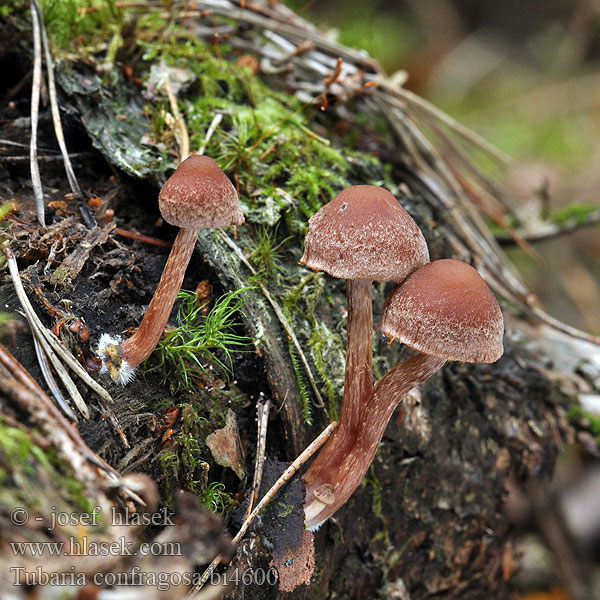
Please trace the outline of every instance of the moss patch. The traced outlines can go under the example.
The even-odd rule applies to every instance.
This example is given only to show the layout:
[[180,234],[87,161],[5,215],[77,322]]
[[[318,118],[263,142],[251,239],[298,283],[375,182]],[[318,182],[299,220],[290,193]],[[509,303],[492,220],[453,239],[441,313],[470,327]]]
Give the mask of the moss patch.
[[83,484],[73,476],[70,466],[57,456],[54,449],[45,450],[36,444],[29,433],[20,428],[11,426],[0,416],[0,504],[9,512],[17,507],[27,507],[31,518],[34,510],[45,522],[52,513],[90,513],[93,508],[91,500],[87,498]]

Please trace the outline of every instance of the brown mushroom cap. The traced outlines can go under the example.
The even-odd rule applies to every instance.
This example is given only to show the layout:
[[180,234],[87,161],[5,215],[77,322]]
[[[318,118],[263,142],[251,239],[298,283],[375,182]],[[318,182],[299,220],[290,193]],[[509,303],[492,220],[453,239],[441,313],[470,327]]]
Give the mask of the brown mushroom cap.
[[321,485],[313,491],[313,495],[316,499],[324,504],[329,505],[333,504],[335,500],[335,496],[334,487],[330,484],[326,483]]
[[402,281],[411,271],[430,261],[426,242],[418,226],[390,192],[378,186],[358,185],[345,189],[310,218],[308,231],[305,240],[305,250],[300,262],[313,270],[323,270],[335,277],[347,279],[368,279],[386,281]]
[[235,187],[211,157],[195,155],[189,157],[180,164],[161,189],[159,196],[159,208],[164,219],[172,225],[184,228],[200,228],[223,227],[231,225],[241,225],[245,220]]
[[414,272],[391,292],[386,300],[381,321],[381,329],[383,333],[423,353],[459,361],[488,363],[497,361],[503,353],[503,318],[498,302],[485,282],[473,267],[459,260],[445,259],[427,264]]

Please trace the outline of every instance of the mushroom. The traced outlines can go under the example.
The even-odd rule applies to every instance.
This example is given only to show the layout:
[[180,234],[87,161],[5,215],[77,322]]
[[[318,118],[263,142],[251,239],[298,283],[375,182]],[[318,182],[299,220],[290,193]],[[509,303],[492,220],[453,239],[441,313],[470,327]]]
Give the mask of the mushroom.
[[330,483],[325,476],[331,472],[332,466],[329,462],[330,450],[339,446],[351,447],[360,428],[362,408],[372,392],[372,319],[371,286],[373,280],[401,282],[414,270],[429,261],[428,249],[422,233],[414,221],[389,191],[377,186],[359,185],[345,189],[310,218],[305,241],[305,250],[300,262],[313,270],[322,270],[335,277],[346,279],[346,290],[348,310],[347,327],[347,345],[344,388],[338,426],[304,476],[307,494],[306,510],[314,513],[314,507],[308,508],[313,500],[314,492],[318,487]]
[[180,164],[161,189],[159,196],[159,209],[164,220],[172,225],[180,227],[157,287],[140,325],[132,336],[123,341],[117,336],[102,334],[98,346],[98,352],[103,364],[102,371],[108,371],[114,380],[126,385],[133,376],[134,369],[149,356],[156,346],[165,328],[197,239],[199,229],[243,224],[244,220],[242,209],[234,186],[212,158],[204,156],[190,156]]
[[360,483],[374,457],[388,421],[400,400],[412,389],[429,378],[449,360],[479,363],[491,363],[499,359],[503,352],[503,317],[495,297],[477,271],[469,265],[457,260],[445,259],[428,263],[415,271],[402,283],[396,286],[386,299],[381,321],[381,329],[384,334],[405,344],[417,352],[413,356],[396,364],[376,385],[361,415],[362,423],[353,443],[340,444],[331,448],[328,456],[329,470],[321,475],[333,486],[335,501],[325,506],[317,513],[305,510],[305,526],[312,530],[316,529],[345,503]]
[[316,515],[320,512],[327,506],[333,504],[335,501],[335,495],[333,486],[330,484],[323,484],[315,489],[313,492],[313,501],[311,502],[309,512],[305,512],[305,519],[308,520],[314,515]]

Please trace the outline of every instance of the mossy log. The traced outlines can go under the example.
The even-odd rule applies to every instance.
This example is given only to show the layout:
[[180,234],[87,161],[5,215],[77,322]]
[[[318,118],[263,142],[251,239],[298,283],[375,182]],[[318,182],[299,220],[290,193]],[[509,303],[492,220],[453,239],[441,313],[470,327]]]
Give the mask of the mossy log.
[[[59,162],[46,163],[41,178],[50,198],[47,231],[36,226],[27,169],[0,164],[2,202],[18,200],[19,220],[5,224],[2,234],[17,255],[26,287],[47,327],[67,323],[58,333],[85,358],[93,359],[93,344],[104,330],[119,333],[138,324],[165,262],[166,248],[120,237],[122,228],[164,240],[176,232],[160,222],[156,200],[159,186],[178,163],[184,122],[190,146],[214,157],[237,185],[248,223],[234,232],[202,231],[183,287],[190,290],[205,281],[213,296],[248,287],[236,331],[254,340],[242,353],[231,352],[234,378],[218,367],[228,358],[217,350],[218,364],[204,354],[204,370],[192,371],[183,383],[177,369],[163,372],[155,355],[131,385],[122,389],[103,379],[115,402],[108,408],[89,396],[91,419],[77,425],[84,442],[118,472],[143,472],[159,485],[160,500],[182,516],[176,536],[188,545],[183,570],[196,568],[229,551],[217,521],[207,519],[182,488],[226,514],[232,531],[250,484],[214,462],[204,440],[224,423],[227,409],[235,411],[250,473],[256,452],[255,404],[267,396],[273,407],[267,435],[267,457],[290,462],[336,416],[343,383],[345,304],[343,283],[298,265],[309,216],[349,184],[385,185],[414,218],[427,239],[432,259],[457,257],[476,266],[498,296],[506,316],[505,356],[493,365],[450,364],[401,402],[389,425],[368,476],[343,509],[315,535],[315,568],[311,582],[289,594],[295,598],[501,599],[509,595],[512,536],[502,509],[509,481],[551,477],[561,443],[580,443],[593,452],[596,444],[582,420],[571,418],[580,393],[600,390],[600,354],[593,340],[546,315],[515,273],[490,232],[477,200],[483,195],[505,201],[492,180],[478,170],[457,140],[500,160],[498,153],[422,100],[389,82],[373,60],[334,42],[275,2],[204,1],[184,16],[184,3],[114,6],[86,12],[84,4],[41,2],[56,67],[60,105],[69,144],[85,151],[74,165],[82,188],[104,202],[91,202],[100,220],[111,209],[120,229],[109,227],[83,257],[79,244],[90,234],[79,218]],[[0,461],[3,582],[14,583],[7,569],[15,562],[9,542],[25,531],[10,524],[9,514],[16,504],[33,509],[36,489],[43,501],[36,509],[42,515],[55,495],[65,510],[84,512],[97,503],[107,509],[112,499],[110,486],[62,453],[65,442],[49,436],[51,418],[32,418],[41,409],[35,392],[0,364]],[[302,492],[299,482],[280,501],[279,519],[274,526],[267,515],[239,547],[234,563],[245,569],[269,568],[274,538],[286,538],[286,521],[301,514]],[[26,60],[8,46],[0,46],[1,57],[19,79],[28,71],[32,49],[28,3],[14,1],[1,29],[26,52]],[[36,381],[42,381],[28,329],[19,326],[8,347]],[[374,335],[374,370],[378,377],[405,354]],[[278,587],[244,582],[228,591],[229,598],[277,598]],[[17,117],[28,115],[27,94],[1,116],[16,122],[15,135],[27,139]],[[124,567],[122,558],[79,566],[87,574]],[[0,288],[4,311],[19,307],[7,277]],[[92,342],[73,339],[69,323],[83,317]],[[375,324],[389,285],[373,287]],[[76,275],[62,280],[55,269],[78,258]],[[50,117],[42,110],[42,140],[52,147]],[[139,565],[152,571],[167,567],[164,558]],[[126,449],[110,421],[119,423],[132,448]],[[56,535],[28,530],[29,539],[56,539]],[[164,89],[164,79],[171,81],[171,98]]]

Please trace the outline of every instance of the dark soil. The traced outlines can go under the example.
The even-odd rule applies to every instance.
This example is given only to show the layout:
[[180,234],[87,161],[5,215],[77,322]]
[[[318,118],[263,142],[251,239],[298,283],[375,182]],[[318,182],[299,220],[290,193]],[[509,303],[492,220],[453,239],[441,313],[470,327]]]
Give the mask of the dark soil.
[[[79,244],[88,231],[82,220],[78,203],[72,198],[56,142],[48,105],[41,109],[38,133],[41,182],[43,186],[48,230],[43,230],[37,226],[29,166],[29,84],[27,80],[16,94],[8,93],[0,108],[0,203],[15,201],[19,206],[18,217],[12,217],[8,230],[27,292],[46,326],[52,327],[63,314],[81,319],[90,331],[90,343],[72,339],[64,341],[76,342],[82,361],[95,372],[94,345],[103,332],[124,333],[138,325],[153,294],[169,252],[167,248],[125,238],[113,233],[105,244],[93,248],[79,275],[67,286],[50,284],[51,273]],[[115,171],[91,145],[81,124],[67,115],[63,124],[74,169],[86,199],[98,197],[104,200],[99,214],[112,209],[117,227],[171,243],[178,230],[161,220],[157,204],[158,188]],[[114,385],[106,375],[101,379],[115,400],[114,411],[134,445],[158,434],[154,431],[163,409],[157,408],[157,400],[171,398],[172,404],[191,401],[188,392],[173,395],[150,376],[139,375],[134,383],[126,388]],[[126,452],[112,428],[102,415],[92,395],[81,389],[91,406],[91,420],[79,424],[80,432],[91,447],[115,466]],[[236,389],[252,403],[262,394],[269,394],[261,359],[252,351],[233,355]],[[37,381],[43,381],[25,319],[17,317],[20,325],[8,348]],[[199,254],[194,253],[182,287],[193,291],[201,280],[209,280],[213,298],[217,298],[224,292],[216,276]],[[14,88],[30,76],[15,54],[5,54],[2,60],[8,88]],[[10,278],[6,274],[0,286],[0,301],[5,311],[13,313],[19,308]],[[248,410],[248,425],[242,416],[241,427],[254,437],[253,410]],[[178,307],[177,302],[170,317],[173,323]]]

